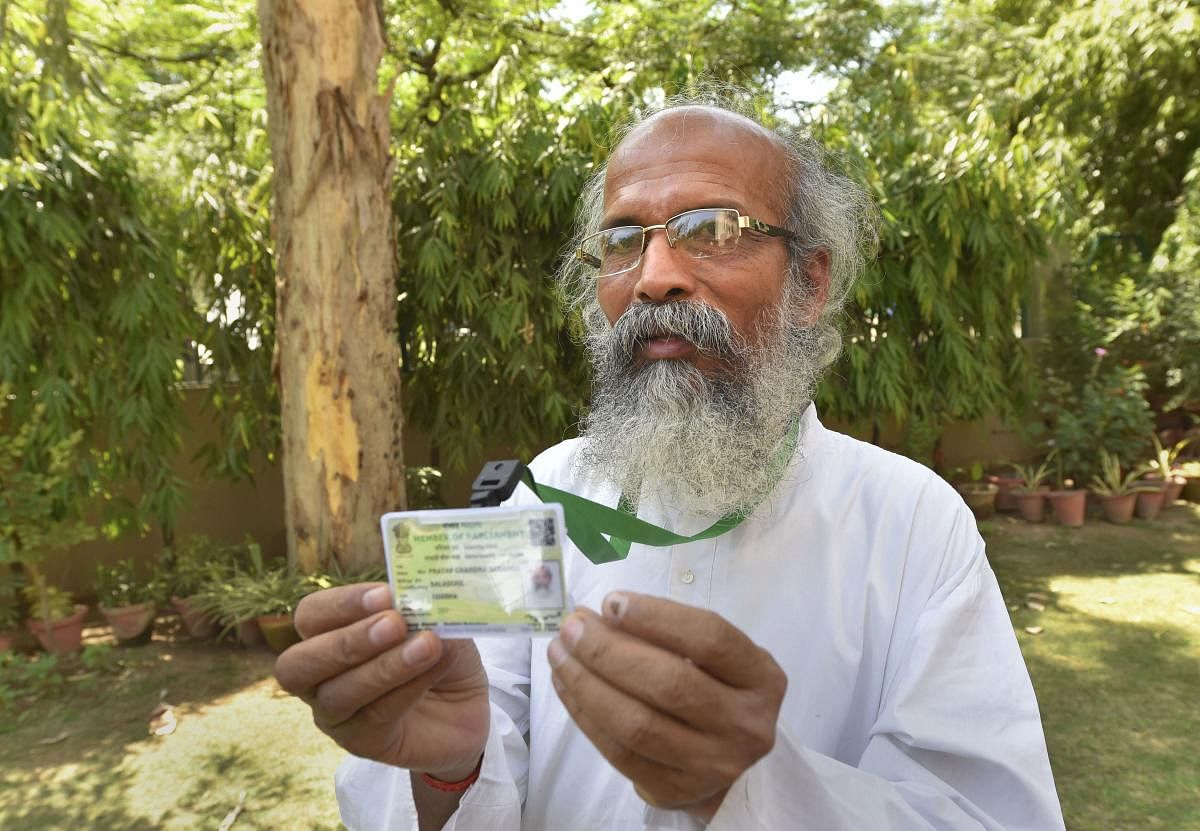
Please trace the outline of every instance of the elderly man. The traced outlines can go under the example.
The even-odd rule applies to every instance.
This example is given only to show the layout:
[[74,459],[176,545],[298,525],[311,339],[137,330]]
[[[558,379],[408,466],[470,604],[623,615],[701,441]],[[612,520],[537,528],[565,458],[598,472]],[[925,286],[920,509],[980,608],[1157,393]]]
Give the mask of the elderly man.
[[[550,448],[531,464],[538,481],[613,506],[623,493],[641,518],[689,536],[725,515],[746,518],[722,535],[662,548],[634,544],[626,560],[595,567],[571,546],[564,556],[565,582],[577,607],[556,639],[443,641],[428,632],[409,638],[385,586],[346,586],[306,598],[296,617],[305,640],[278,659],[279,682],[311,703],[317,725],[353,754],[336,777],[342,816],[350,828],[556,829],[1047,829],[1063,827],[1034,695],[974,519],[950,487],[918,464],[825,429],[810,404],[815,384],[841,345],[834,322],[872,238],[872,210],[862,191],[829,169],[814,143],[784,137],[724,108],[692,104],[667,107],[630,128],[583,198],[575,253],[559,274],[570,305],[582,312],[595,373],[594,396],[581,438]],[[537,502],[522,486],[513,502]]]

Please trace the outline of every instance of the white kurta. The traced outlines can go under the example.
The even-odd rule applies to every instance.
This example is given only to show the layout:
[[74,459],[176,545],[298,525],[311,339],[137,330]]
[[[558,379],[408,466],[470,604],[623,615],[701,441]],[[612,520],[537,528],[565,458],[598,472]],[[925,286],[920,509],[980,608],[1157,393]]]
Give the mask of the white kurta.
[[[571,545],[565,554],[567,586],[574,603],[598,610],[605,594],[616,589],[652,594],[715,611],[770,652],[789,677],[774,749],[737,780],[708,828],[716,830],[879,831],[886,829],[1062,829],[1063,825],[1033,690],[973,517],[950,485],[916,462],[823,428],[811,406],[805,414],[800,448],[766,509],[722,537],[668,548],[633,547],[626,561],[594,567]],[[650,809],[574,725],[551,686],[545,639],[479,639],[491,686],[491,729],[479,780],[468,790],[446,828],[458,831],[516,831],[520,829],[697,829],[704,826],[683,813]],[[350,829],[416,829],[408,772],[351,756],[335,779],[343,821]],[[531,465],[537,480],[615,506],[617,494],[580,486],[571,473],[573,440],[543,452]],[[707,523],[645,506],[642,517],[687,535]],[[514,502],[537,502],[522,485]]]

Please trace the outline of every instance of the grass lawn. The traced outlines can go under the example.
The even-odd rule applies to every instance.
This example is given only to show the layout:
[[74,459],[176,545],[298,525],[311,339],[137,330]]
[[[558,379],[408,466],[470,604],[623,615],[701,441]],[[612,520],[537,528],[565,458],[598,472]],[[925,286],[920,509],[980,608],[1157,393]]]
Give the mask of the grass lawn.
[[[110,650],[91,662],[110,665],[90,672],[76,662],[59,675],[60,687],[40,690],[34,700],[23,699],[0,711],[0,829],[19,831],[78,829],[117,831],[216,829],[245,794],[232,830],[340,829],[331,778],[343,752],[313,727],[307,706],[279,690],[271,674],[274,657],[264,650],[245,650],[229,644],[193,643],[171,631],[148,646]],[[160,737],[149,734],[149,717],[161,700],[171,705],[178,724],[174,732]]]
[[[0,667],[0,829],[74,829],[117,830],[217,828],[240,800],[242,807],[231,829],[339,829],[331,779],[341,752],[312,726],[306,706],[280,692],[272,679],[270,654],[184,640],[169,630],[148,646],[125,650],[92,649],[85,664],[77,659],[40,678],[25,663]],[[1116,527],[1091,518],[1083,530],[1027,525],[1003,516],[982,527],[1040,699],[1054,769],[1068,827],[1074,831],[1122,829],[1200,829],[1200,506],[1177,505],[1155,522]],[[160,700],[171,704],[179,725],[171,735],[150,736],[147,719]],[[99,629],[89,632],[92,642],[104,637]]]
[[983,524],[989,557],[1001,583],[1038,696],[1055,776],[1068,828],[1080,831],[1119,829],[1200,829],[1200,506],[1180,504],[1164,511],[1158,520],[1115,527],[1091,516],[1083,529],[1028,525],[1006,517]]

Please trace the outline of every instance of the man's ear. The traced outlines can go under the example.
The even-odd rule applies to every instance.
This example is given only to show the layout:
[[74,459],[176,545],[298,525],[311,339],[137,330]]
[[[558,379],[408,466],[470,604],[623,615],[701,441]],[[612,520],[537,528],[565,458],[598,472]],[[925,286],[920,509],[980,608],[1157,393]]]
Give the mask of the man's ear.
[[829,252],[824,249],[820,249],[810,256],[804,267],[805,281],[805,310],[804,325],[809,326],[816,324],[828,301],[830,285],[830,259]]

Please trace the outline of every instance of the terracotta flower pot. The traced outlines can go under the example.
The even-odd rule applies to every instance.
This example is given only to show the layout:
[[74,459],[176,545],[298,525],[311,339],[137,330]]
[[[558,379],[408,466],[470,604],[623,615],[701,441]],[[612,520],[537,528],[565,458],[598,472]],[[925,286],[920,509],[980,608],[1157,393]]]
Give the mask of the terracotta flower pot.
[[1136,493],[1136,501],[1135,512],[1138,519],[1151,520],[1156,518],[1163,507],[1164,489],[1160,488],[1152,490],[1141,490]]
[[969,483],[960,485],[958,489],[964,500],[978,520],[984,520],[990,518],[995,513],[995,501],[999,489],[997,485],[985,483]]
[[1137,497],[1136,493],[1131,493],[1098,497],[1106,519],[1110,522],[1117,524],[1125,524],[1131,521]]
[[256,647],[264,645],[265,641],[262,630],[256,619],[252,618],[237,623],[237,634],[238,640],[243,646],[250,647]]
[[31,618],[27,620],[27,625],[31,632],[37,637],[43,648],[52,653],[61,653],[81,650],[84,621],[88,610],[86,605],[76,604],[74,613],[68,617],[56,619],[47,622],[40,619]]
[[153,601],[135,605],[113,608],[100,607],[100,611],[110,625],[119,644],[124,646],[145,644],[149,642],[152,636],[153,624],[157,609]]
[[301,640],[294,627],[291,615],[264,615],[256,618],[267,646],[276,654],[281,653],[289,647]]
[[1063,491],[1050,491],[1047,495],[1057,523],[1067,527],[1083,527],[1086,505],[1087,490],[1065,490]]
[[1022,480],[1018,477],[995,475],[991,475],[986,478],[988,483],[996,485],[998,489],[995,500],[995,511],[1014,511],[1019,509],[1015,491],[1022,484]]
[[1188,481],[1186,477],[1179,475],[1172,475],[1167,481],[1163,500],[1165,507],[1170,505],[1180,498],[1185,487]]
[[1043,491],[1017,491],[1012,493],[1019,515],[1028,522],[1039,523],[1044,520],[1044,514],[1046,495]]
[[185,629],[191,637],[199,639],[209,638],[216,634],[218,627],[217,623],[200,610],[193,608],[189,598],[172,597],[172,602],[181,617]]

